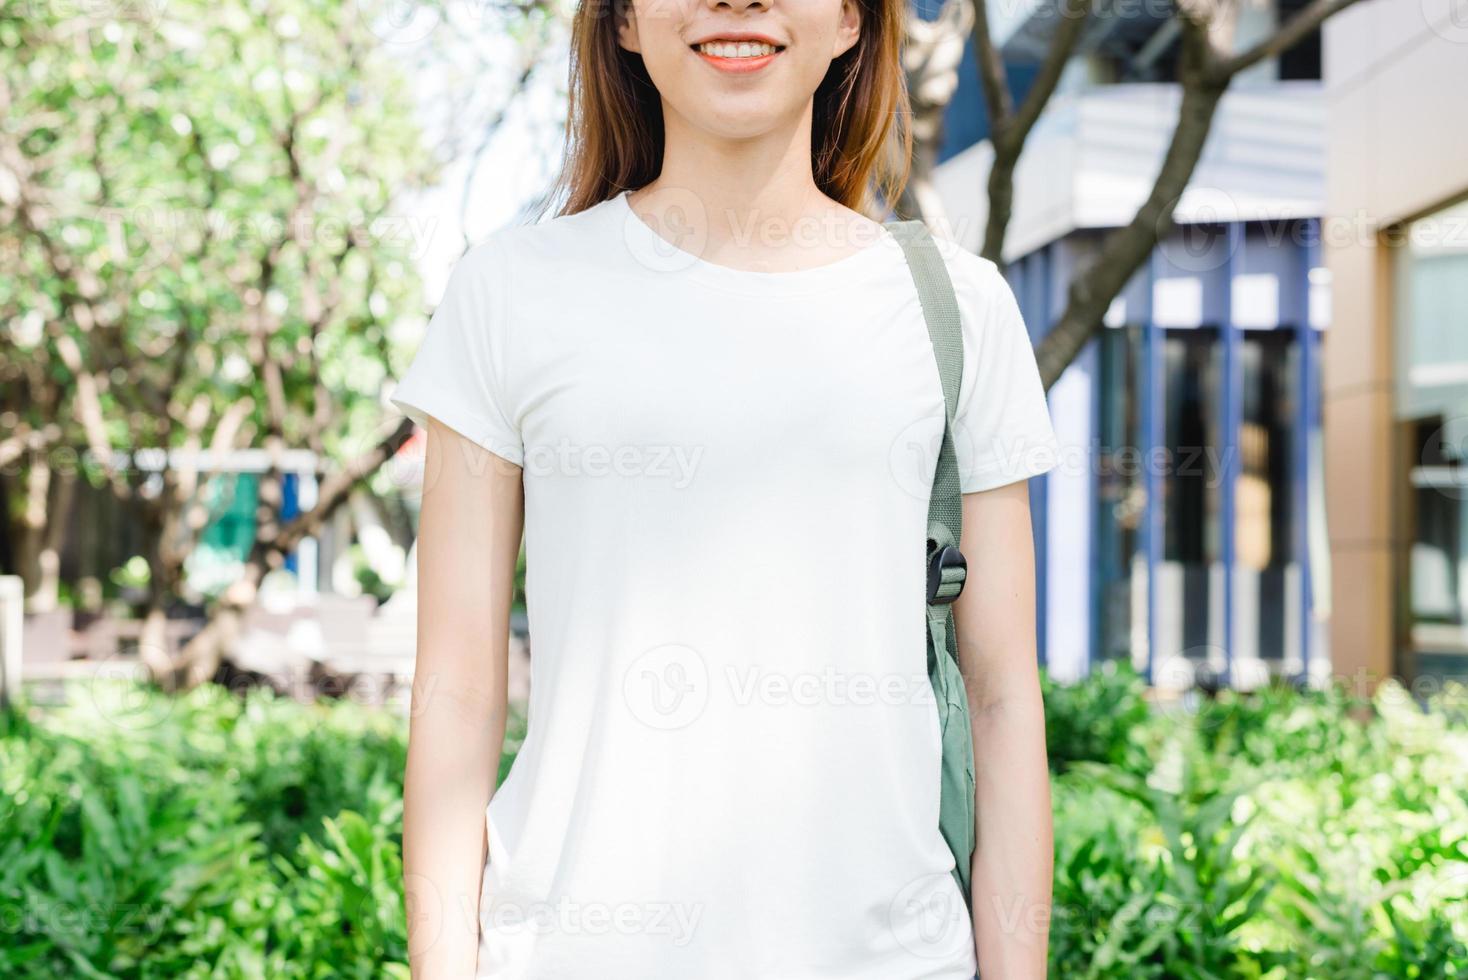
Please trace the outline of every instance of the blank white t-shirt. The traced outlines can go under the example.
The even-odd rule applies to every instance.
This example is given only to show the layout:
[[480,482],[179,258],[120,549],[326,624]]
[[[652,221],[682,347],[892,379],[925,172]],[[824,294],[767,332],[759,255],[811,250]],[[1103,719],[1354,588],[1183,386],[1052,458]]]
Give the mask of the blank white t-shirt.
[[[976,971],[971,924],[938,825],[940,744],[937,711],[925,671],[925,526],[944,407],[939,377],[918,297],[899,244],[889,233],[836,262],[796,272],[749,272],[707,262],[671,245],[631,210],[623,193],[577,214],[499,230],[459,260],[394,404],[420,423],[429,415],[523,469],[528,619],[533,644],[528,736],[485,814],[490,845],[481,904],[480,976],[545,980],[867,980],[970,979]],[[961,308],[965,353],[955,435],[963,491],[989,489],[1051,469],[1058,450],[1031,346],[1010,288],[993,263],[939,238]]]

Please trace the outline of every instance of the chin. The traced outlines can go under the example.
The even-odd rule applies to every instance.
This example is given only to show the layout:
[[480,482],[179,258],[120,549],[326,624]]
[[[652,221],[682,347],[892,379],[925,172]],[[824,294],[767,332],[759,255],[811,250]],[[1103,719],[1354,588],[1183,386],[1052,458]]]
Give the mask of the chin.
[[708,93],[706,98],[697,104],[697,113],[684,113],[684,117],[695,127],[716,137],[733,140],[757,138],[780,127],[782,120],[800,117],[798,108],[780,104],[772,104],[766,99],[731,97],[729,93]]

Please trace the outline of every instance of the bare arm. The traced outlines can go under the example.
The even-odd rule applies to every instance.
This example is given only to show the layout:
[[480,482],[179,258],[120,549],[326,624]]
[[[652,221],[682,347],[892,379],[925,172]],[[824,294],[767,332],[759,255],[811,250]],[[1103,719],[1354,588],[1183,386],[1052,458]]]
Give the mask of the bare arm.
[[486,848],[485,811],[494,788],[504,738],[507,704],[509,613],[523,522],[521,469],[430,418],[418,543],[418,596],[417,647],[404,792],[403,849],[411,973],[415,980],[463,980],[475,974],[478,939],[478,906]]
[[1021,480],[994,489],[963,494],[961,549],[968,563],[967,581],[954,607],[960,664],[971,709],[975,750],[977,843],[972,869],[974,928],[981,975],[1009,980],[1044,980],[1046,967],[1053,873],[1053,828],[1042,697],[1039,684],[1035,630],[1035,567],[1027,481]]

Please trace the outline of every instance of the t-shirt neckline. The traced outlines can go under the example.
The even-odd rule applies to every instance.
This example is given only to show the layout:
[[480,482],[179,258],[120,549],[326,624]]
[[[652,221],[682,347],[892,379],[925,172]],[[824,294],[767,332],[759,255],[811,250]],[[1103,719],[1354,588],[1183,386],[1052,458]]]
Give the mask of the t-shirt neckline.
[[624,190],[608,200],[622,228],[622,238],[634,260],[652,272],[670,273],[711,285],[749,294],[802,294],[857,284],[892,258],[892,253],[902,248],[885,224],[875,241],[835,261],[800,270],[771,272],[739,269],[707,261],[667,240],[644,221],[627,200],[630,190]]

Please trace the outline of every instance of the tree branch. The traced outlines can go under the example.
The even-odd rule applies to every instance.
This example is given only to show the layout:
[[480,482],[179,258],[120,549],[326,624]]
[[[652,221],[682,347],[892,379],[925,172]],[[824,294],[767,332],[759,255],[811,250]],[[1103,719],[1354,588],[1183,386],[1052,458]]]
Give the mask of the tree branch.
[[1052,37],[1040,70],[1013,119],[1003,135],[1005,142],[1015,142],[1014,151],[1016,157],[1025,139],[1053,95],[1066,65],[1072,56],[1091,14],[1090,0],[1061,0],[1057,13],[1061,23]]
[[1246,51],[1222,60],[1215,69],[1225,77],[1230,77],[1265,59],[1278,56],[1291,48],[1320,27],[1325,20],[1360,0],[1315,0],[1296,12],[1284,25]]
[[[1031,131],[1051,99],[1066,65],[1074,51],[1090,15],[1090,0],[1062,0],[1057,14],[1062,20],[1052,37],[1040,71],[1016,115],[991,120],[991,143],[993,154],[986,185],[988,205],[984,240],[979,253],[1002,267],[1004,242],[1013,211],[1014,173],[1021,153]],[[986,73],[982,79],[986,93],[993,83]],[[976,0],[981,9],[984,0]]]
[[326,477],[319,485],[316,505],[294,518],[269,539],[261,542],[263,552],[267,555],[271,564],[276,564],[298,546],[303,539],[318,530],[345,500],[356,485],[374,472],[396,453],[414,432],[414,422],[405,418],[386,436],[371,448],[349,461],[339,470]]
[[972,0],[974,11],[974,20],[972,36],[991,129],[1009,119],[1013,112],[1013,99],[1008,84],[1002,59],[992,39],[987,10],[987,0]]
[[1214,115],[1228,84],[1216,82],[1209,68],[1213,61],[1205,26],[1184,19],[1180,77],[1182,89],[1178,120],[1161,166],[1145,202],[1128,224],[1107,234],[1096,257],[1071,284],[1066,309],[1035,350],[1042,380],[1047,389],[1056,381],[1100,325],[1107,308],[1160,241],[1173,228],[1173,212],[1193,174],[1210,133]]

